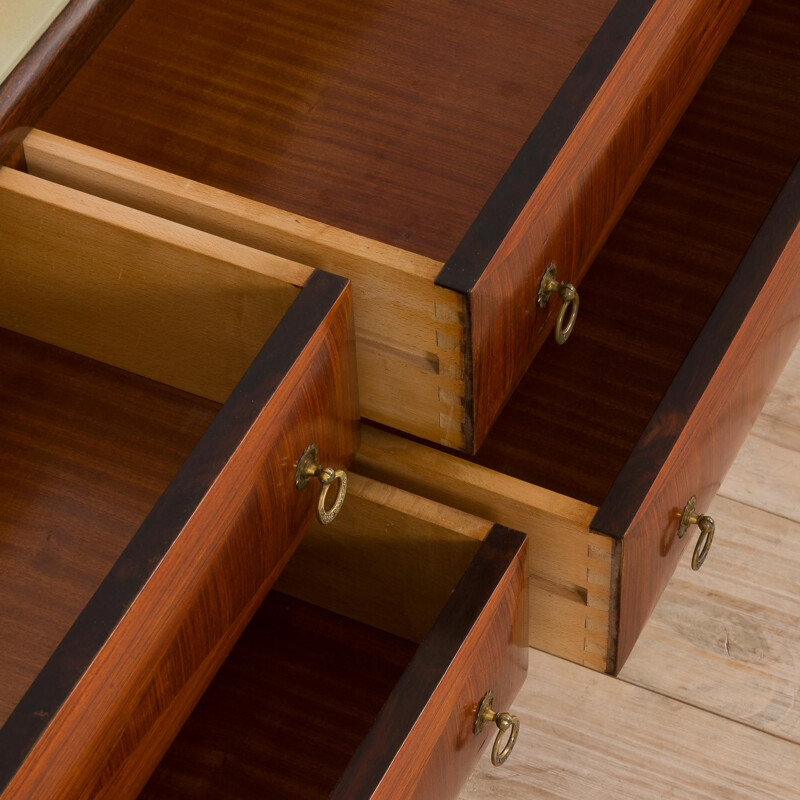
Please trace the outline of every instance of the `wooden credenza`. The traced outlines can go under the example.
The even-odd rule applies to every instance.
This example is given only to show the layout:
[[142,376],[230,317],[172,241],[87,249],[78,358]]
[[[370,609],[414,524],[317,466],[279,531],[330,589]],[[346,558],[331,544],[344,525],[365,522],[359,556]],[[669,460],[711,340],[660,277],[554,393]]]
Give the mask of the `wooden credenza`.
[[[0,638],[0,784],[3,798],[453,798],[484,747],[517,734],[510,717],[480,716],[490,692],[495,712],[508,712],[526,673],[528,644],[609,674],[621,668],[687,544],[701,564],[714,537],[706,509],[800,334],[800,102],[800,11],[789,0],[594,0],[582,3],[312,2],[73,2],[0,88],[0,355],[4,377],[0,401]],[[345,494],[340,514],[325,521],[335,493]]]

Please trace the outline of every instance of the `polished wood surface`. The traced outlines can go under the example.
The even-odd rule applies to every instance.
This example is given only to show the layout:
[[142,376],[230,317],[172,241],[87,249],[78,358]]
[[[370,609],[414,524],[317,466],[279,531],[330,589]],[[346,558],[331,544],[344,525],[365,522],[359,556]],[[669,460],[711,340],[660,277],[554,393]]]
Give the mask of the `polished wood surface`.
[[[696,494],[700,514],[714,497],[760,409],[800,337],[800,164],[790,179],[683,366],[618,480],[638,489],[635,476],[659,466],[647,489],[647,494],[624,533],[617,663],[622,666],[667,582],[684,547],[695,542],[696,530],[681,540],[677,539],[678,518],[689,497]],[[625,526],[624,510],[615,514],[617,495],[614,491],[592,522],[593,529],[603,530],[604,524]],[[706,379],[712,369],[713,380]]]
[[124,17],[50,109],[42,125],[45,130],[442,261],[448,258],[613,5],[613,0],[471,2],[467,5],[450,0],[360,0],[351,3],[338,0],[233,0],[224,4],[183,0],[165,6],[155,0],[136,0]]
[[483,800],[488,796],[509,800],[544,797],[556,800],[612,797],[616,800],[695,800],[702,798],[796,800],[800,771],[800,704],[796,703],[800,681],[800,596],[798,592],[800,524],[800,349],[798,345],[709,509],[721,531],[700,573],[691,571],[691,552],[687,549],[618,679],[599,675],[533,651],[528,678],[514,705],[525,727],[536,729],[535,738],[520,738],[513,770],[505,770],[502,781],[484,753],[458,800]]
[[140,800],[226,800],[267,797],[273,800],[320,800],[329,795],[418,647],[414,643],[273,591],[267,597],[141,793]]
[[0,499],[0,696],[0,722],[2,726],[217,413],[218,405],[0,328]]
[[[560,264],[562,277],[578,282],[750,0],[719,3],[714,0],[623,0],[592,40],[613,4],[608,0],[577,4],[516,3],[476,5],[467,13],[448,2],[401,4],[386,0],[378,7],[321,0],[306,4],[235,2],[224,7],[176,5],[166,15],[153,0],[138,0],[51,109],[42,125],[48,131],[442,262],[462,242],[455,259],[437,278],[441,297],[428,297],[413,316],[388,314],[389,328],[374,328],[361,350],[373,372],[389,375],[392,395],[419,384],[424,402],[396,404],[410,411],[400,416],[375,401],[371,380],[364,392],[368,417],[444,445],[474,452],[552,327],[554,306],[540,311],[534,302],[542,271],[552,258]],[[404,274],[390,272],[377,295],[407,299]],[[434,288],[423,282],[414,294],[429,295]],[[466,240],[464,235],[482,207],[482,215]]]
[[[480,446],[507,400],[545,340],[549,338],[562,301],[554,295],[544,310],[537,307],[537,293],[545,270],[550,263],[557,265],[558,279],[578,286],[605,240],[751,1],[663,0],[656,2],[617,63],[606,65],[610,73],[540,181],[478,279],[469,299],[472,353],[471,390],[474,450]],[[565,108],[574,114],[568,85]],[[622,18],[618,24],[623,30],[629,26]],[[596,70],[593,58],[585,69]],[[540,146],[534,137],[534,153]],[[617,10],[626,11],[626,3]]]
[[548,339],[474,460],[480,464],[600,507],[758,230],[797,159],[800,124],[800,61],[797,44],[800,39],[800,7],[788,0],[757,0],[744,18],[582,283],[580,319],[569,342],[563,347]]
[[483,749],[494,740],[497,730],[488,725],[478,736],[472,732],[475,713],[482,697],[490,690],[494,691],[496,711],[512,710],[514,697],[525,679],[528,666],[526,544],[525,535],[496,525],[490,532],[391,695],[332,794],[330,800],[347,800],[358,797],[386,800],[403,797],[431,800],[454,797],[473,769]]
[[294,488],[294,465],[307,444],[315,441],[326,464],[345,465],[357,447],[358,415],[351,305],[347,281],[324,273],[314,273],[229,399],[1,731],[4,799],[20,798],[135,797],[292,552],[315,509],[317,488],[299,492]]
[[[286,259],[341,275],[352,281],[361,415],[441,444],[463,449],[465,442],[462,429],[464,423],[463,296],[433,284],[441,263],[342,230],[157,169],[35,129],[24,140],[26,168],[34,176],[223,238],[228,248],[235,242],[262,251],[260,261],[283,262],[282,271],[270,273],[289,281],[292,268]],[[255,317],[263,322],[265,317],[254,305],[263,293],[246,290],[247,272],[243,273],[240,292],[223,291],[214,306],[224,310],[235,299],[246,304],[241,318]],[[247,328],[237,331],[231,325],[226,330],[240,349],[247,340]],[[228,270],[228,281],[234,281],[235,272]],[[225,260],[235,262],[232,252]]]
[[19,144],[29,128],[33,126],[128,7],[132,0],[71,0],[36,43],[0,85],[0,165],[16,161]]
[[494,732],[488,728],[479,736],[472,734],[472,720],[481,697],[491,687],[503,711],[510,707],[527,669],[524,535],[495,526],[481,546],[426,638],[410,659],[414,644],[274,593],[270,595],[142,794],[146,800],[161,798],[344,798],[453,797]]

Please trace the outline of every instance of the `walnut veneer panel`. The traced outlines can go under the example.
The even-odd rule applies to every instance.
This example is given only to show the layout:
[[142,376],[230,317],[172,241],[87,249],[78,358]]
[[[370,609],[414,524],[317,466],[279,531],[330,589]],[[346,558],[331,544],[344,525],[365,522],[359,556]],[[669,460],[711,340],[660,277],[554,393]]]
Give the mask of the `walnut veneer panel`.
[[[487,690],[494,689],[497,710],[507,710],[524,679],[527,667],[526,626],[525,536],[496,526],[488,535],[427,636],[408,663],[413,644],[323,610],[271,595],[178,738],[141,797],[145,800],[164,798],[308,798],[453,798],[496,731],[488,726],[479,737],[471,728],[478,703]],[[367,731],[370,712],[374,721]]]
[[522,380],[475,459],[480,464],[600,507],[775,201],[800,154],[800,47],[800,6],[788,0],[757,0],[747,13],[583,281],[579,321],[568,343],[560,347],[549,339]]
[[417,648],[416,644],[277,592],[270,592],[141,793],[140,800],[227,800],[268,797],[272,800],[315,800],[328,797]]
[[357,446],[358,421],[351,305],[348,282],[331,275],[314,273],[299,296],[65,638],[0,731],[0,785],[7,783],[2,800],[35,797],[42,800],[92,797],[122,798],[135,797],[301,538],[315,508],[317,488],[299,492],[294,487],[295,463],[307,445],[315,441],[326,464],[346,465]]
[[5,721],[218,412],[217,404],[0,328],[0,618],[0,726]]
[[449,256],[608,13],[614,0],[558,2],[403,0],[276,0],[212,2],[137,0],[44,117],[40,127],[63,136],[443,261]]
[[[748,6],[751,0],[657,0],[639,23],[647,4],[620,1],[526,144],[438,279],[440,285],[469,292],[468,311],[470,332],[468,416],[474,427],[466,437],[478,448],[553,327],[560,301],[555,295],[544,310],[537,307],[537,296],[542,277],[550,262],[557,266],[559,280],[578,284]],[[605,78],[594,94],[586,91],[599,77]]]
[[[800,169],[798,165],[703,332],[694,345],[682,370],[660,405],[612,491],[592,523],[593,529],[612,532],[624,530],[617,663],[623,664],[670,577],[685,546],[696,538],[696,528],[682,540],[677,538],[678,519],[689,497],[696,494],[700,514],[713,498],[772,387],[800,337]],[[708,379],[709,364],[714,366],[713,377]],[[653,464],[661,466],[654,476]],[[630,513],[634,519],[625,527]]]
[[493,527],[397,686],[332,794],[330,800],[346,800],[357,797],[391,800],[401,797],[436,800],[453,797],[470,774],[487,743],[493,741],[497,730],[488,725],[478,737],[473,732],[473,720],[480,700],[488,690],[494,691],[496,711],[508,710],[524,680],[528,663],[527,630],[527,541],[525,535],[499,526]]

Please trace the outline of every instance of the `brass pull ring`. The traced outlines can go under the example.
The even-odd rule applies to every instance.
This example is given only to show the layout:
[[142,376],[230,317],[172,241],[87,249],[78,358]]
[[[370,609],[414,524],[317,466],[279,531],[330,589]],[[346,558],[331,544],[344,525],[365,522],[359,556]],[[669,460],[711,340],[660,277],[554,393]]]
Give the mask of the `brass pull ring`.
[[[506,712],[499,713],[493,710],[494,696],[490,690],[482,699],[476,714],[473,727],[474,735],[481,733],[487,723],[495,723],[498,729],[492,749],[491,758],[493,766],[501,766],[509,757],[517,741],[520,725],[518,717],[512,715]],[[506,731],[510,731],[507,741],[501,749],[502,742]]]
[[[295,485],[298,490],[303,489],[312,478],[316,477],[323,486],[317,504],[317,519],[322,524],[328,524],[336,518],[341,510],[347,492],[347,476],[345,471],[326,466],[319,466],[317,448],[315,444],[311,444],[306,448],[298,462],[295,475]],[[333,504],[330,509],[326,509],[326,501],[329,490],[335,481],[339,482],[338,490]]]
[[692,569],[696,571],[701,568],[707,556],[712,544],[715,532],[715,521],[710,516],[696,514],[696,498],[693,494],[687,503],[682,513],[679,525],[678,538],[684,538],[689,526],[696,524],[701,531],[692,558]]
[[541,309],[545,307],[551,294],[557,293],[563,302],[558,315],[554,331],[555,339],[558,344],[564,344],[572,333],[576,323],[579,307],[579,297],[575,286],[569,283],[558,281],[556,274],[556,265],[552,262],[546,269],[541,281],[536,301]]

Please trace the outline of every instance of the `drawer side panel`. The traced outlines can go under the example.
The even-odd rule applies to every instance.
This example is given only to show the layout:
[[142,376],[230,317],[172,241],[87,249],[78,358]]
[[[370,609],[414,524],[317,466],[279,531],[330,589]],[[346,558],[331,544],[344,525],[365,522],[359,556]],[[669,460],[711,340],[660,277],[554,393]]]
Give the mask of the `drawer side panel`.
[[487,690],[494,691],[496,711],[507,711],[527,672],[527,620],[526,539],[523,534],[495,525],[429,633],[333,792],[330,799],[414,797],[418,800],[455,798],[488,742],[492,741],[496,732],[488,725],[480,735],[474,735],[472,728],[477,707]]
[[9,781],[2,798],[66,799],[87,797],[130,798],[135,797],[298,543],[313,513],[318,488],[299,492],[294,487],[294,467],[305,446],[314,441],[327,464],[346,466],[357,446],[358,418],[351,302],[348,284],[341,278],[319,273],[313,275],[254,363],[0,733],[0,786]]
[[[615,64],[597,58],[630,36],[630,18],[642,14],[641,3],[623,2],[618,5],[493,194],[460,247],[441,272],[436,282],[448,288],[469,291],[469,321],[472,345],[467,401],[474,420],[473,439],[466,444],[476,452],[497,416],[553,327],[560,303],[553,297],[544,310],[537,307],[537,291],[545,270],[552,261],[557,265],[558,279],[578,285],[749,4],[749,0],[657,0]],[[598,69],[607,70],[607,78],[586,106],[583,84]],[[573,118],[576,103],[582,114],[554,145],[552,129],[563,126],[562,116]],[[522,186],[527,188],[524,207],[515,215],[498,211],[509,204],[516,209]],[[544,172],[533,163],[549,152],[553,154]],[[476,252],[485,259],[477,271]],[[505,233],[501,242],[496,242],[498,229]]]
[[709,505],[800,336],[800,166],[795,169],[631,456],[592,523],[592,529],[623,540],[622,573],[616,670],[621,668],[674,569],[685,546],[694,546],[698,530],[695,526],[683,540],[677,538],[678,519],[688,499],[695,494],[700,514]]

